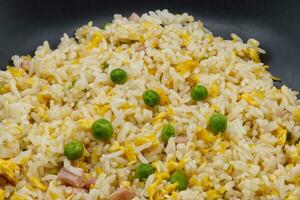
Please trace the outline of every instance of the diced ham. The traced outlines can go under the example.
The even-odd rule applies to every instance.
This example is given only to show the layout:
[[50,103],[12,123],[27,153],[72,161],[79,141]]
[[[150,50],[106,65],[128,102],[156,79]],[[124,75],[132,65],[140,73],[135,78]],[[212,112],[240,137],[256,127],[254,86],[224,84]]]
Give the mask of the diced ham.
[[130,21],[138,22],[140,20],[140,16],[134,12],[130,15],[129,20]]
[[83,175],[81,176],[75,175],[77,174],[72,173],[65,168],[63,168],[59,171],[58,176],[57,174],[59,180],[66,184],[71,186],[80,188],[84,186],[83,177],[84,179]]
[[141,45],[138,46],[136,50],[138,51],[136,52],[140,52],[145,50],[147,48],[145,46],[141,44]]
[[177,136],[175,142],[178,143],[182,143],[186,144],[188,140],[189,139],[185,136]]
[[122,187],[120,188],[118,188],[111,196],[111,200],[130,200],[134,198],[135,194],[135,193],[126,188]]
[[95,184],[96,180],[96,178],[90,178],[92,179],[88,179],[85,183],[84,187],[89,189],[91,186],[91,185]]

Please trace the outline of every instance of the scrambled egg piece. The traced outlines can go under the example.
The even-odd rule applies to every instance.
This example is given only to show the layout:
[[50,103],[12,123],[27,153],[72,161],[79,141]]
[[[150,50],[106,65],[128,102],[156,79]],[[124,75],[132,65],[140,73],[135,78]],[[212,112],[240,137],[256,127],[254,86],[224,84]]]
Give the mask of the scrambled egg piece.
[[164,172],[160,173],[156,172],[155,176],[156,176],[157,179],[147,188],[147,192],[150,199],[151,200],[155,199],[154,196],[157,191],[158,193],[157,189],[157,187],[161,182],[161,181],[166,179],[169,178],[169,173],[162,173]]
[[[39,105],[34,107],[34,111],[37,112],[38,115],[42,120],[47,121],[49,119],[46,111],[47,111],[48,108],[47,108],[46,104],[39,104]],[[46,101],[48,101],[47,99]]]
[[294,118],[297,123],[300,123],[300,108],[299,107],[295,109],[293,113]]
[[242,58],[247,58],[252,60],[257,63],[259,63],[260,62],[259,53],[256,49],[252,48],[247,48],[249,49],[244,49],[240,51],[235,51],[235,54]]
[[169,172],[171,172],[175,170],[182,170],[180,169],[184,168],[185,164],[186,163],[188,159],[186,158],[181,159],[179,162],[177,162],[172,160],[168,161],[166,165],[167,165],[167,168]]
[[77,121],[77,125],[78,124],[81,129],[82,127],[82,129],[87,131],[91,129],[91,124],[92,126],[93,121],[89,119],[81,119]]
[[216,139],[216,138],[213,133],[212,133],[205,129],[199,126],[198,126],[196,130],[196,134],[198,138],[199,139],[203,140],[205,143],[209,143],[215,141]]
[[110,105],[108,104],[104,104],[106,105],[94,105],[94,108],[95,110],[98,115],[102,116],[110,109]]
[[287,135],[288,130],[287,132],[287,130],[279,126],[275,131],[277,136],[278,140],[277,144],[281,147],[283,147],[286,141]]
[[160,184],[158,183],[160,182],[156,181],[150,185],[147,189],[148,197],[149,195],[150,200],[153,200],[153,197],[156,192],[157,192],[156,189],[156,187]]
[[72,62],[72,64],[79,64],[79,58],[75,58]]
[[49,187],[47,191],[47,194],[53,199],[60,199],[60,198],[62,195],[61,191],[60,191],[56,189],[58,187],[52,182],[50,182]]
[[120,185],[125,187],[130,188],[131,184],[130,181],[122,181]]
[[266,98],[265,97],[265,92],[262,90],[256,90],[252,92],[252,96],[253,95],[259,98],[260,99]]
[[197,84],[199,80],[198,76],[196,75],[192,75],[190,76],[186,79],[190,86],[193,86]]
[[217,104],[213,104],[209,107],[212,109],[217,112],[221,111],[220,110],[219,106],[215,105]]
[[124,147],[119,144],[119,142],[115,141],[117,142],[113,142],[115,143],[110,147],[109,151],[112,152],[120,150],[124,150]]
[[17,181],[16,175],[15,175],[14,171],[19,169],[19,168],[12,160],[8,160],[0,159],[0,176],[2,176],[9,182],[13,185],[16,185]]
[[215,83],[213,83],[210,87],[208,92],[211,97],[217,97],[219,94],[219,88],[217,84]]
[[5,198],[5,190],[1,189],[0,190],[0,200],[4,200]]
[[96,167],[95,170],[97,174],[102,174],[103,172],[103,171],[100,167]]
[[260,76],[264,73],[265,73],[265,71],[270,67],[267,65],[263,65],[265,66],[257,67],[253,72],[254,74],[259,77]]
[[149,21],[143,21],[142,23],[142,27],[148,29],[157,29],[161,28],[159,25]]
[[181,40],[182,42],[182,46],[188,46],[191,40],[191,36],[184,30],[180,35]]
[[189,180],[189,185],[192,186],[201,186],[202,182],[201,184],[201,180],[200,182],[194,174]]
[[7,70],[11,73],[13,77],[20,77],[24,75],[25,73],[24,69],[20,68],[13,67],[11,66],[7,66]]
[[162,192],[157,192],[156,194],[155,192],[153,199],[156,200],[164,200],[165,199],[161,193]]
[[167,111],[160,112],[159,114],[152,119],[152,123],[155,124],[162,121],[162,120],[167,118],[169,116],[173,116],[175,114],[173,109],[171,108],[173,107],[169,107],[168,106]]
[[[196,186],[201,187],[206,191],[212,188],[212,184],[213,185],[211,180],[210,180],[208,176],[205,176],[201,179],[203,180],[199,180],[196,175],[194,175],[190,178],[189,183],[189,185],[192,186]],[[225,188],[224,188],[221,190],[217,192],[220,193],[223,191],[223,193],[225,192]],[[210,193],[212,193],[211,195],[213,196],[213,192]]]
[[38,93],[37,97],[41,105],[42,104],[49,105],[51,100],[51,96],[48,94]]
[[191,60],[185,60],[187,61],[180,62],[175,65],[175,70],[180,73],[182,74],[188,71],[193,71],[199,64],[198,62]]
[[157,71],[158,70],[154,68],[152,69],[148,68],[148,73],[151,75],[155,75]]
[[137,161],[136,155],[134,149],[132,145],[128,144],[126,144],[123,151],[124,151],[124,153],[127,158],[130,162],[129,161],[129,165],[136,163]]
[[28,177],[28,179],[33,186],[43,191],[46,191],[47,189],[47,187],[40,182],[39,178],[35,177]]
[[99,160],[99,156],[98,153],[100,148],[101,147],[97,146],[95,148],[94,146],[91,156],[91,160],[92,164],[96,164]]
[[215,190],[211,190],[207,191],[207,199],[210,200],[214,200],[219,198],[222,196]]
[[254,99],[252,94],[246,93],[243,94],[239,97],[242,99],[243,99],[249,104],[253,106],[258,107],[259,105]]
[[177,198],[178,193],[175,191],[173,193],[172,191],[171,198],[171,199],[176,200]]
[[171,172],[178,168],[179,163],[176,162],[172,160],[170,160],[169,162],[168,160],[167,167],[169,172]]
[[163,188],[166,193],[169,194],[170,194],[177,189],[178,183],[177,182],[172,184],[167,185]]
[[209,34],[207,35],[206,35],[209,42],[211,42],[215,39],[214,38],[213,34]]
[[20,159],[19,162],[17,162],[15,163],[23,166],[26,165],[29,160],[30,160],[31,156],[31,154],[29,154],[25,156]]
[[122,104],[120,108],[124,110],[126,109],[135,108],[136,106],[132,104],[128,103],[123,103],[125,104]]
[[217,149],[217,152],[221,154],[225,152],[225,151],[229,145],[228,142],[224,141],[221,141],[217,146],[216,151]]
[[101,32],[97,31],[98,32],[95,32],[92,38],[87,45],[87,48],[90,50],[94,48],[99,46],[99,45],[103,39],[103,34]]
[[129,144],[125,144],[124,146],[121,145],[117,142],[115,142],[111,147],[109,150],[109,151],[113,152],[115,151],[122,150],[124,153],[126,157],[130,162],[129,161],[129,165],[131,165],[137,162],[137,158],[134,150],[133,145]]
[[160,144],[159,140],[158,139],[154,133],[152,133],[148,135],[143,137],[139,137],[134,140],[135,145],[138,146],[142,145],[149,142],[152,142],[152,146],[151,146],[152,148],[155,147]]
[[24,85],[21,85],[21,88],[25,89],[26,88],[32,87],[35,82],[35,79],[30,77],[31,78],[26,78],[26,81]]
[[151,45],[152,47],[153,48],[157,48],[159,44],[158,41],[154,40]]
[[160,88],[156,88],[156,92],[159,94],[160,98],[160,104],[163,106],[170,104],[170,101],[168,97],[164,91]]
[[[89,170],[88,164],[84,162],[80,161],[75,161],[74,164],[75,167],[81,168],[84,172],[88,172]],[[84,151],[84,155],[86,151],[87,152],[85,149]]]
[[161,121],[167,117],[168,115],[168,113],[166,112],[160,112],[157,116],[152,119],[152,123],[155,124]]
[[6,93],[10,91],[10,87],[9,84],[5,84],[1,86],[0,84],[0,94],[2,94]]
[[202,187],[207,188],[213,187],[212,186],[213,184],[212,183],[208,176],[205,176],[201,181],[202,185],[201,183]]
[[259,53],[257,52],[258,51],[252,48],[249,48],[248,53],[249,53],[249,57],[254,61],[258,63],[259,61],[260,63]]
[[171,78],[167,81],[166,85],[169,89],[173,88],[173,78]]
[[297,163],[299,156],[299,154],[297,150],[292,152],[291,152],[290,156],[289,154],[292,163]]
[[137,146],[139,146],[147,143],[150,142],[152,143],[150,147],[149,148],[144,150],[145,151],[149,151],[147,150],[151,151],[153,149],[157,148],[159,146],[160,142],[159,140],[154,133],[152,133],[146,136],[137,138],[134,140],[134,144]]

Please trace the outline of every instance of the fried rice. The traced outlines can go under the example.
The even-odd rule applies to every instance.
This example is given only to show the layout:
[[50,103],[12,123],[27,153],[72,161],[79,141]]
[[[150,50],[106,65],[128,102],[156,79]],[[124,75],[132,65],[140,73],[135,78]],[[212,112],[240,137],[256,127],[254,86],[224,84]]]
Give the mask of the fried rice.
[[[245,42],[234,33],[229,40],[215,36],[203,26],[202,22],[187,14],[172,14],[165,10],[145,13],[140,16],[134,13],[128,18],[114,14],[114,20],[101,29],[90,22],[76,30],[74,38],[64,34],[56,49],[51,49],[47,41],[37,48],[33,56],[12,56],[13,66],[7,66],[7,70],[0,73],[0,200],[9,199],[19,200],[40,199],[87,199],[95,200],[102,199],[124,200],[155,199],[183,200],[206,199],[282,199],[293,200],[300,199],[300,143],[300,102],[297,98],[298,93],[285,86],[276,89],[273,82],[279,80],[267,71],[269,66],[261,62],[259,55],[265,53],[256,39],[250,39]],[[104,141],[95,139],[91,132],[91,124],[100,117],[112,122],[114,132],[111,139]],[[75,161],[68,160],[64,154],[64,145],[72,140],[79,140],[85,147],[82,158]],[[226,132],[216,134],[212,133],[207,124],[210,116],[215,112],[224,114],[228,121]],[[188,184],[186,189],[178,190],[177,185],[170,183],[169,178],[174,170],[181,170],[186,176]],[[143,102],[142,93],[148,89],[156,91],[160,97],[160,104],[154,108],[148,106]],[[136,178],[135,168],[142,163],[150,163],[156,171],[143,181]],[[110,79],[109,72],[119,67],[128,73],[127,83],[116,85]],[[198,84],[205,86],[208,91],[208,97],[202,101],[194,101],[191,97],[191,88]],[[160,138],[162,128],[165,123],[171,123],[175,128],[177,136],[169,138],[167,143],[162,142]],[[63,171],[68,178],[76,177],[80,184],[65,184],[59,176]]]

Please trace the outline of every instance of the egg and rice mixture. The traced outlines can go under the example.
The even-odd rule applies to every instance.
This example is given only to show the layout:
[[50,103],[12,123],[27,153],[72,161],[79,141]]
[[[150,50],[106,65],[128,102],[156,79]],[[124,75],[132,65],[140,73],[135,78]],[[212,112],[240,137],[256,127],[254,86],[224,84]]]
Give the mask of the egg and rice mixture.
[[[234,33],[231,40],[216,37],[204,27],[201,21],[196,21],[189,14],[175,15],[165,10],[138,15],[134,14],[127,18],[116,14],[112,23],[100,28],[90,23],[76,30],[74,38],[64,34],[57,49],[50,49],[48,42],[37,48],[33,57],[27,56],[12,56],[14,66],[8,66],[6,71],[0,71],[0,200],[9,199],[17,200],[38,199],[111,199],[115,200],[144,199],[158,200],[163,199],[275,199],[300,200],[300,145],[298,141],[300,134],[300,103],[296,96],[298,94],[285,86],[278,88],[273,86],[273,76],[267,71],[268,66],[260,61],[259,54],[264,52],[259,46],[259,42],[253,39],[244,42]],[[113,133],[106,141],[93,136],[92,124],[98,119],[105,119],[113,126]],[[210,117],[216,113],[224,115],[227,122],[227,129],[215,134],[209,126]],[[83,145],[83,150],[77,159],[66,157],[65,146],[72,141],[76,141]],[[127,73],[127,81],[121,84],[115,84],[110,77],[111,72],[118,67]],[[159,104],[153,107],[146,104],[142,94],[149,89],[159,95]],[[198,84],[207,89],[207,96],[201,100],[192,99],[191,91]],[[166,139],[161,136],[163,127],[167,124],[174,128],[175,135],[171,134]],[[174,172],[181,172],[181,182],[174,182]],[[137,169],[142,163],[151,168],[138,171]],[[136,175],[142,171],[144,178],[140,180]]]

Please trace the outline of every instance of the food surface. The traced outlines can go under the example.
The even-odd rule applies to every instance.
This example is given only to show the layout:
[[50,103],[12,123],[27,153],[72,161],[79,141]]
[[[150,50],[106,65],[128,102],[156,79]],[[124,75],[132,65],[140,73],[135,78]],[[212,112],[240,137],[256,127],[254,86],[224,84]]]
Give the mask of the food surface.
[[12,56],[13,64],[0,74],[0,199],[26,200],[35,199],[139,200],[146,199],[154,200],[235,199],[252,199],[293,200],[300,199],[300,102],[297,98],[297,93],[285,86],[276,89],[273,82],[279,80],[267,71],[269,67],[260,61],[260,54],[265,53],[254,38],[244,42],[234,33],[229,40],[215,36],[203,26],[202,22],[187,14],[179,15],[160,10],[140,15],[134,13],[128,18],[116,14],[113,21],[100,28],[90,23],[76,30],[74,38],[64,34],[57,48],[52,50],[47,42],[37,48],[33,56]]

